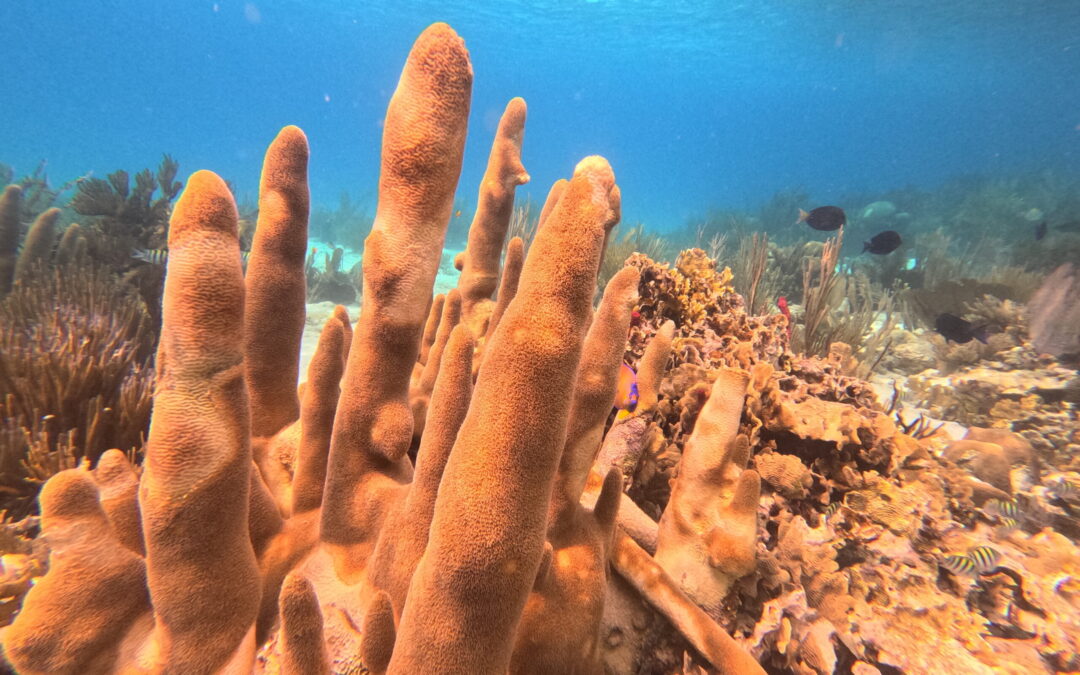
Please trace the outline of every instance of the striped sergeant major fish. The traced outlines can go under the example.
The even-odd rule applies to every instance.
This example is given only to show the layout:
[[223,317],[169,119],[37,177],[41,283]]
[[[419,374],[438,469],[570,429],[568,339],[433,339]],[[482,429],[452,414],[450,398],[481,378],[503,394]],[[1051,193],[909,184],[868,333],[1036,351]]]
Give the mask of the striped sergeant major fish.
[[[156,265],[165,265],[168,258],[168,249],[155,249],[151,250],[143,249],[134,249],[132,253],[132,258],[144,262]],[[242,267],[246,268],[250,255],[249,251],[240,251]]]
[[983,573],[987,572],[995,568],[1001,557],[1000,552],[989,546],[981,546],[973,549],[968,552],[968,556],[974,563],[978,572]]
[[1020,512],[1016,501],[1012,500],[1007,500],[991,499],[984,505],[983,509],[986,514],[996,518],[997,525],[1005,530],[1010,530],[1015,529],[1019,526]]
[[950,555],[945,557],[940,564],[944,568],[957,575],[968,576],[976,576],[994,569],[1001,557],[999,552],[989,546],[981,546],[972,549],[965,555]]
[[1049,486],[1051,491],[1056,497],[1068,501],[1073,501],[1080,498],[1080,483],[1065,477],[1060,477]]
[[969,556],[953,554],[945,557],[940,564],[941,566],[954,574],[962,576],[976,576],[976,564]]
[[1019,521],[1015,518],[1004,516],[998,516],[998,526],[1005,530],[1011,530],[1019,528]]
[[1015,519],[1019,517],[1019,509],[1015,500],[1007,500],[991,499],[986,502],[984,509],[988,514],[1003,517]]

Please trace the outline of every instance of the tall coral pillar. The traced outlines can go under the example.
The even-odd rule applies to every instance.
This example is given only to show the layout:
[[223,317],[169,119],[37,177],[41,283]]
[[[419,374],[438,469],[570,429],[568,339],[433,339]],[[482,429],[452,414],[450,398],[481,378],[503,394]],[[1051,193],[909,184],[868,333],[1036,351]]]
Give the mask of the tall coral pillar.
[[410,585],[389,673],[505,673],[509,666],[514,636],[543,555],[549,499],[565,436],[583,341],[588,324],[603,238],[619,217],[619,194],[609,164],[599,156],[583,159],[545,226],[540,230],[525,263],[517,293],[497,327],[479,373],[473,399],[444,472],[437,498],[428,546]]
[[370,505],[379,501],[379,493],[408,480],[412,471],[406,454],[412,438],[413,415],[408,400],[410,377],[417,359],[430,299],[460,171],[468,117],[473,72],[462,40],[448,25],[434,23],[415,42],[387,111],[384,129],[378,206],[373,228],[365,244],[363,306],[353,339],[333,431],[321,525],[322,540],[336,546],[339,573],[357,576],[371,550],[382,516]]

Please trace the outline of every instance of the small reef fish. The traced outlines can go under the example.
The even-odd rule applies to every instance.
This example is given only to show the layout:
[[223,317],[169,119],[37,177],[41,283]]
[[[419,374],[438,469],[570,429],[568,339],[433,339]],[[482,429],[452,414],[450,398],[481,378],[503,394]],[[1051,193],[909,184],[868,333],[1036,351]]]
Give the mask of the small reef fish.
[[988,514],[1008,518],[1016,519],[1019,515],[1019,509],[1017,503],[1012,500],[1006,500],[992,499],[986,502],[984,509]]
[[878,255],[885,255],[893,252],[902,244],[902,237],[895,231],[891,230],[887,230],[877,234],[869,240],[865,242],[863,252],[867,252]]
[[634,370],[628,364],[621,364],[615,402],[615,407],[628,412],[633,412],[636,408],[639,398],[637,376]]
[[1045,236],[1047,232],[1047,225],[1046,221],[1042,221],[1037,225],[1035,226],[1034,233],[1034,237],[1036,241],[1041,241]]
[[[168,257],[168,249],[156,249],[152,250],[142,249],[134,249],[132,253],[132,258],[148,263],[156,265],[166,265]],[[240,254],[242,265],[246,267],[250,256],[250,251],[241,251]]]
[[940,565],[954,574],[966,576],[975,576],[989,571],[995,568],[1001,556],[999,552],[989,546],[981,546],[970,550],[967,555],[948,555],[941,561]]
[[152,264],[159,265],[163,265],[167,262],[168,251],[164,249],[149,250],[143,249],[135,249],[132,254],[132,257],[138,260]]
[[825,516],[826,520],[830,519],[840,510],[841,504],[840,502],[832,502],[826,507],[825,512]]
[[939,565],[956,575],[969,576],[975,576],[977,572],[977,565],[969,556],[952,554],[945,557]]
[[786,296],[780,296],[777,300],[777,306],[781,313],[787,320],[787,337],[790,342],[792,332],[793,320],[786,298]]
[[1020,526],[1016,518],[1006,516],[999,516],[998,521],[998,526],[1004,530],[1013,530]]
[[832,206],[823,206],[814,209],[808,212],[800,208],[799,211],[799,217],[796,224],[805,222],[812,228],[821,231],[834,231],[839,229],[846,224],[846,214],[840,207]]
[[866,206],[862,211],[859,218],[864,221],[885,221],[890,220],[897,215],[897,207],[893,202],[887,201],[875,201]]
[[1073,500],[1080,497],[1080,484],[1074,482],[1066,478],[1062,477],[1053,482],[1049,487],[1052,493],[1057,497],[1064,500]]
[[980,546],[969,551],[968,556],[974,563],[977,572],[982,573],[989,571],[995,568],[1001,557],[999,552],[989,546]]
[[961,344],[965,344],[974,338],[986,345],[987,341],[987,334],[984,325],[976,325],[950,313],[941,313],[935,321],[935,330],[948,340]]

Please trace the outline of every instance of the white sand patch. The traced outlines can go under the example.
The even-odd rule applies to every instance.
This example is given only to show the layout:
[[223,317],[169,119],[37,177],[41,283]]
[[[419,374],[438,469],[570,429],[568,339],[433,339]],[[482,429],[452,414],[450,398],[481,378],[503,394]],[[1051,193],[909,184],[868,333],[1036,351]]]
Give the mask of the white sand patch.
[[897,410],[905,423],[910,423],[921,415],[934,426],[944,423],[942,430],[952,439],[963,439],[967,432],[967,427],[957,422],[937,419],[930,415],[928,411],[905,402],[904,395],[907,389],[905,376],[891,373],[875,373],[870,377],[869,381],[883,406],[887,406],[893,395],[893,381],[897,382],[901,392],[900,400],[897,405]]
[[[301,345],[299,381],[306,381],[308,365],[315,351],[323,325],[332,315],[336,304],[328,302],[310,303],[306,305],[306,319]],[[459,274],[453,265],[454,258],[461,249],[444,249],[440,262],[440,266],[434,285],[433,294],[444,294],[456,287]],[[343,255],[342,270],[346,272],[361,259],[360,255],[347,249]],[[345,306],[351,322],[355,324],[360,312],[360,303]],[[328,245],[313,239],[309,244],[309,248],[316,247],[320,252],[330,250]],[[322,256],[318,255],[317,267],[322,268]]]

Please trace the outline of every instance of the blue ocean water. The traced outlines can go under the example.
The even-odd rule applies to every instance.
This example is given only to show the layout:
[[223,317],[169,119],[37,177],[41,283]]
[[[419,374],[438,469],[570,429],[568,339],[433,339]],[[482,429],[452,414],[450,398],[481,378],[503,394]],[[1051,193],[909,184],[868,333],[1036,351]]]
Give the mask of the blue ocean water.
[[767,0],[718,3],[651,0],[440,1],[350,2],[343,0],[101,0],[90,2],[0,2],[4,78],[0,104],[0,159],[23,174],[45,159],[54,184],[84,174],[155,166],[165,151],[180,160],[182,177],[199,168],[214,169],[244,193],[255,194],[263,151],[281,125],[297,124],[307,132],[312,148],[310,176],[314,202],[334,206],[342,189],[372,206],[376,192],[381,119],[412,41],[430,22],[447,21],[465,38],[475,70],[470,134],[459,194],[465,204],[473,203],[496,122],[507,99],[521,95],[530,104],[523,159],[534,180],[521,191],[537,200],[584,155],[600,152],[611,160],[624,194],[624,221],[670,230],[712,207],[754,207],[780,189],[800,186],[822,203],[854,191],[933,186],[954,175],[1050,168],[1080,172],[1080,2],[1073,0]]

